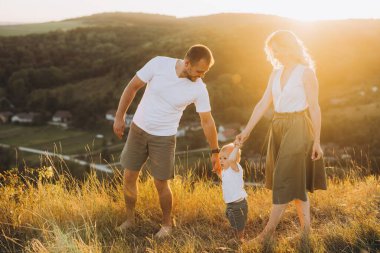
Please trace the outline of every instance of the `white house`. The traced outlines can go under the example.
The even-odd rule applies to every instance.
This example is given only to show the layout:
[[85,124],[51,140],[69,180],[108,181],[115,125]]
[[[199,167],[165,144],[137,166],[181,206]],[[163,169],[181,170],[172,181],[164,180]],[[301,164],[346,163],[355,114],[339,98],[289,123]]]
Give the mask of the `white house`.
[[192,131],[197,131],[202,129],[201,123],[198,121],[193,121],[194,122],[190,122],[188,125],[188,129]]
[[[107,111],[107,112],[105,116],[106,120],[114,122],[113,121],[115,120],[116,110],[111,110]],[[134,114],[126,114],[125,122],[127,127],[130,127],[131,124],[133,119]]]
[[72,115],[70,111],[67,111],[62,110],[55,112],[55,113],[52,118],[52,121],[55,122],[66,123],[71,121],[72,117]]
[[187,127],[186,129],[186,127],[179,127],[176,134],[176,137],[182,137],[186,136]]
[[13,114],[12,112],[6,111],[4,112],[0,112],[0,123],[8,123],[10,121]]
[[116,110],[111,110],[107,111],[107,112],[105,116],[106,119],[110,121],[114,121],[116,112]]
[[11,121],[13,123],[32,123],[36,120],[34,119],[40,114],[36,113],[19,113],[12,116]]
[[128,126],[129,128],[131,124],[133,119],[134,114],[126,114],[126,119],[125,120],[127,128]]
[[240,129],[240,126],[237,124],[230,124],[225,126],[221,125],[219,126],[218,131],[218,140],[222,142],[230,141],[234,140],[234,139],[239,132],[238,129]]

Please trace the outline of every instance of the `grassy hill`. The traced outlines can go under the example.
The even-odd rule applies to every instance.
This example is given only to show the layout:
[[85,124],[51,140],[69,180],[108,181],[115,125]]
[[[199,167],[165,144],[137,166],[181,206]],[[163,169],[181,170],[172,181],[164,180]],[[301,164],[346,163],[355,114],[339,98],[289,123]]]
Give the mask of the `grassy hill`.
[[[226,243],[233,236],[225,217],[220,185],[196,178],[189,172],[176,177],[171,184],[174,196],[174,214],[177,224],[172,237],[164,240],[155,240],[152,235],[158,230],[161,215],[153,180],[148,177],[139,182],[139,196],[137,204],[137,227],[123,236],[113,229],[124,220],[124,201],[122,191],[121,175],[117,171],[115,177],[103,181],[92,175],[82,182],[56,172],[54,168],[48,167],[22,173],[14,171],[0,176],[1,187],[0,210],[0,251],[5,252],[173,252],[345,252],[380,252],[380,223],[379,219],[380,193],[380,183],[376,177],[357,174],[359,168],[344,168],[345,175],[341,179],[334,177],[329,179],[328,191],[319,191],[310,195],[311,203],[312,225],[313,229],[310,238],[302,238],[298,231],[299,226],[294,205],[288,208],[278,228],[274,239],[263,248],[253,245],[244,245],[244,251],[236,244]],[[271,192],[265,189],[247,187],[249,208],[247,231],[247,239],[253,239],[264,227],[269,215],[271,204]]]

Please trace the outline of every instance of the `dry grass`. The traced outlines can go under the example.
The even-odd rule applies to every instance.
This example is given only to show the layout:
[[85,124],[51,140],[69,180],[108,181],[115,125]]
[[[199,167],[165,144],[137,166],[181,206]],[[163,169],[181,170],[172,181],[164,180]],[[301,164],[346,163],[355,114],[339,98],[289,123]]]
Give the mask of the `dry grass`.
[[[139,183],[139,196],[137,206],[138,226],[127,235],[123,235],[114,231],[115,226],[124,220],[124,205],[120,173],[110,180],[99,180],[95,175],[91,175],[83,182],[62,174],[51,177],[49,169],[44,168],[39,170],[34,180],[31,173],[21,176],[15,171],[3,175],[0,190],[0,252],[243,252],[237,245],[227,245],[227,240],[231,238],[232,234],[224,214],[224,205],[221,194],[221,187],[205,180],[195,181],[191,172],[182,177],[178,176],[171,183],[174,196],[174,214],[178,223],[172,238],[158,241],[153,239],[153,234],[158,230],[161,214],[152,178]],[[291,205],[287,210],[277,230],[275,239],[262,248],[249,247],[245,252],[380,252],[380,217],[379,212],[380,192],[379,179],[373,176],[357,177],[348,176],[341,180],[329,180],[329,191],[320,191],[310,195],[313,230],[309,238],[301,238],[295,208]],[[271,205],[271,193],[265,189],[249,188],[249,215],[247,229],[247,237],[252,238],[260,232],[268,218]]]

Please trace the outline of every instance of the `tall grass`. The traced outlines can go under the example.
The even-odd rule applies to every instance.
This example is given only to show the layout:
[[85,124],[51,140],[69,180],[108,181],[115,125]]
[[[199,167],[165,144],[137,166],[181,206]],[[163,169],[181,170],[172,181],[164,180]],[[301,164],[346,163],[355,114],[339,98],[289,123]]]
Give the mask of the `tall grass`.
[[[154,233],[158,230],[161,216],[157,195],[152,178],[148,176],[139,182],[139,193],[137,205],[137,226],[126,234],[121,234],[113,229],[124,220],[125,214],[121,172],[115,171],[113,178],[101,179],[91,172],[84,180],[78,180],[67,174],[60,172],[54,166],[28,170],[21,174],[16,169],[1,175],[0,198],[0,252],[242,252],[243,248],[226,242],[233,236],[225,217],[220,185],[207,180],[200,179],[190,171],[174,179],[171,183],[174,199],[174,214],[177,225],[171,238],[157,241],[153,237]],[[246,247],[244,252],[380,252],[380,216],[379,212],[380,194],[379,179],[372,175],[359,176],[351,167],[352,172],[340,177],[330,178],[328,191],[319,191],[310,195],[313,230],[309,238],[302,238],[299,232],[299,226],[294,206],[290,205],[277,229],[275,237],[272,241],[260,248],[253,245]],[[263,228],[268,218],[271,205],[271,192],[262,188],[247,188],[249,208],[247,231],[247,239],[255,237]]]

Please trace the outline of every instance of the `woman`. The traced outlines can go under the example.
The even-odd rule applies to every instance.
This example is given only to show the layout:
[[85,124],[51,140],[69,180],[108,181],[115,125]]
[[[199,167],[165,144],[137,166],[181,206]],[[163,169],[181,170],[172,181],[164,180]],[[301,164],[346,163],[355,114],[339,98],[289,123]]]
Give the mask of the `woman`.
[[310,229],[310,206],[307,191],[312,192],[317,189],[326,189],[326,177],[322,159],[323,154],[320,144],[321,113],[318,101],[318,83],[315,73],[313,63],[303,44],[293,32],[281,30],[271,34],[266,41],[265,50],[268,57],[274,68],[271,75],[265,92],[262,98],[255,107],[248,123],[244,130],[237,136],[235,142],[241,144],[246,141],[255,126],[273,102],[275,113],[270,127],[265,171],[266,175],[266,187],[272,190],[272,196],[273,204],[268,223],[264,229],[254,240],[260,242],[271,237],[288,203],[294,200],[302,231],[308,233]]

